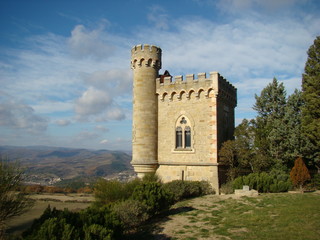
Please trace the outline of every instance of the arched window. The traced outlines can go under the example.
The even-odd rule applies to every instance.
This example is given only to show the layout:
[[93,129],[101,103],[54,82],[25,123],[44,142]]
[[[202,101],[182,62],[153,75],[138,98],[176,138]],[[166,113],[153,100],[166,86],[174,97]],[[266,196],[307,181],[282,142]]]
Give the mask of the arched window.
[[190,125],[190,122],[188,118],[184,116],[180,116],[177,120],[176,122],[175,133],[175,149],[178,150],[191,150],[192,148],[192,140],[191,136],[192,136],[191,132],[192,132]]
[[176,130],[176,148],[182,148],[182,129],[181,127],[177,127]]
[[185,137],[184,135],[185,143],[185,148],[191,148],[191,129],[188,125],[187,127],[186,125],[184,133]]

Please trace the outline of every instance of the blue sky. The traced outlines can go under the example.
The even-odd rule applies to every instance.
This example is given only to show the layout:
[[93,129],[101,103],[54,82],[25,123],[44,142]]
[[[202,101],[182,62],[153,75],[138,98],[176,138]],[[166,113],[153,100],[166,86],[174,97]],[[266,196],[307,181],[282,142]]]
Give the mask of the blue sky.
[[301,89],[301,76],[307,56],[306,51],[320,33],[320,2],[316,0],[173,0],[169,1],[144,0],[118,1],[100,0],[54,0],[1,0],[0,5],[0,145],[18,145],[22,146],[41,145],[83,148],[131,150],[132,94],[132,73],[130,67],[130,51],[133,45],[144,43],[153,44],[162,47],[163,57],[162,72],[167,69],[173,75],[183,75],[202,72],[218,71],[238,89],[238,105],[236,109],[236,122],[240,123],[243,118],[252,118],[256,115],[252,109],[255,93],[259,93],[275,77],[284,84],[289,95],[296,88]]

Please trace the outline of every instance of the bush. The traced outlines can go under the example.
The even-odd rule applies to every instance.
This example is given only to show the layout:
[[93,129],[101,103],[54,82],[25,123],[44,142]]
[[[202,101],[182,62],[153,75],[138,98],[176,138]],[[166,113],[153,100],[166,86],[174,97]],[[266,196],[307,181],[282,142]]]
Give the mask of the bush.
[[161,180],[159,176],[155,173],[148,173],[144,175],[142,179],[143,182],[157,182],[161,183]]
[[290,177],[292,182],[295,187],[299,187],[301,191],[306,182],[307,181],[311,179],[309,172],[301,157],[300,157],[295,160],[294,166],[291,171],[290,173]]
[[319,173],[315,175],[314,175],[312,179],[311,180],[311,184],[315,189],[320,190],[320,175]]
[[243,185],[247,185],[251,188],[249,189],[254,189],[261,193],[272,192],[284,192],[288,191],[291,185],[289,180],[289,176],[284,174],[279,175],[262,172],[263,173],[252,173],[246,176],[242,176],[237,178],[232,182],[233,188],[234,189],[242,189]]
[[24,239],[29,240],[47,239],[49,240],[64,239],[68,240],[77,239],[84,239],[88,240],[99,239],[121,239],[122,235],[122,225],[115,215],[109,207],[97,208],[90,207],[80,212],[72,212],[66,209],[62,211],[62,210],[51,209],[49,205],[40,218],[35,220],[30,229],[23,233]]
[[307,184],[306,189],[312,191],[316,190],[320,190],[320,174],[318,173],[319,174],[315,174],[311,179],[311,180],[309,184]]
[[96,201],[101,204],[107,204],[126,199],[127,198],[127,194],[124,190],[123,183],[120,182],[115,180],[110,180],[108,181],[103,179],[99,179],[96,184],[94,189],[94,193]]
[[67,224],[66,219],[63,218],[59,219],[55,217],[56,218],[50,218],[44,221],[40,226],[39,230],[35,232],[31,235],[25,238],[25,239],[32,240],[41,239],[52,240],[56,240],[61,239],[68,240],[79,239],[79,231],[73,226],[69,224]]
[[204,195],[208,194],[213,193],[211,186],[208,182],[204,181],[189,181],[175,180],[164,184],[164,189],[165,189],[173,194],[173,198],[174,202],[177,202],[181,200]]
[[147,213],[147,206],[141,202],[136,200],[128,199],[128,200],[118,203],[113,206],[113,210],[116,215],[121,221],[123,225],[123,227],[127,230],[138,227],[139,226],[150,217]]
[[137,186],[134,191],[132,195],[132,199],[135,200],[139,201],[147,206],[147,211],[150,216],[152,216],[161,212],[165,210],[168,210],[173,203],[173,197],[171,193],[162,187],[162,184],[161,184],[157,182],[143,182],[142,184]]
[[220,192],[223,194],[230,194],[234,193],[233,184],[232,186],[232,181],[230,181],[226,183],[221,185]]

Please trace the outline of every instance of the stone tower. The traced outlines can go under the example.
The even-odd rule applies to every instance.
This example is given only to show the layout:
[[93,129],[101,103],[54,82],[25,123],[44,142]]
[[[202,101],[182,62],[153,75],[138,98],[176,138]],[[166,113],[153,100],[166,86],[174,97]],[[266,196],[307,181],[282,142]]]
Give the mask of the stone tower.
[[233,138],[234,126],[234,112],[237,102],[237,89],[217,72],[190,74],[183,76],[171,76],[167,70],[164,74],[158,75],[161,68],[161,48],[147,44],[134,46],[131,51],[131,66],[133,70],[133,102],[132,165],[139,178],[148,173],[156,172],[163,182],[169,182],[175,180],[202,181],[208,181],[217,193],[226,176],[225,167],[219,160],[219,150],[224,142]]
[[158,154],[157,150],[158,146],[157,142],[158,140],[158,111],[157,106],[158,102],[156,92],[156,78],[158,77],[161,66],[161,49],[155,46],[144,44],[146,45],[138,45],[132,48],[131,53],[131,67],[133,70],[133,119],[132,142],[132,164],[136,173],[138,174],[138,177],[142,177],[147,173],[155,172],[158,166]]

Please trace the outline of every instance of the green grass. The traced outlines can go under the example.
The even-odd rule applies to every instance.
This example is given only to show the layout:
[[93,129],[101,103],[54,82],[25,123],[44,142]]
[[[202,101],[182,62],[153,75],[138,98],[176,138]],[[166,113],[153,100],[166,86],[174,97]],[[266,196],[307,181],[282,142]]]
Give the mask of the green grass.
[[[244,197],[237,200],[233,199],[229,199],[207,205],[207,211],[199,210],[194,210],[184,214],[190,224],[201,224],[200,228],[193,227],[192,233],[183,231],[181,232],[177,229],[174,236],[170,237],[181,239],[202,237],[205,238],[215,237],[241,240],[260,239],[272,240],[283,239],[298,240],[303,239],[308,240],[319,239],[320,233],[320,195],[315,193],[295,194],[287,194],[267,194],[254,198]],[[188,229],[193,226],[188,225]]]

